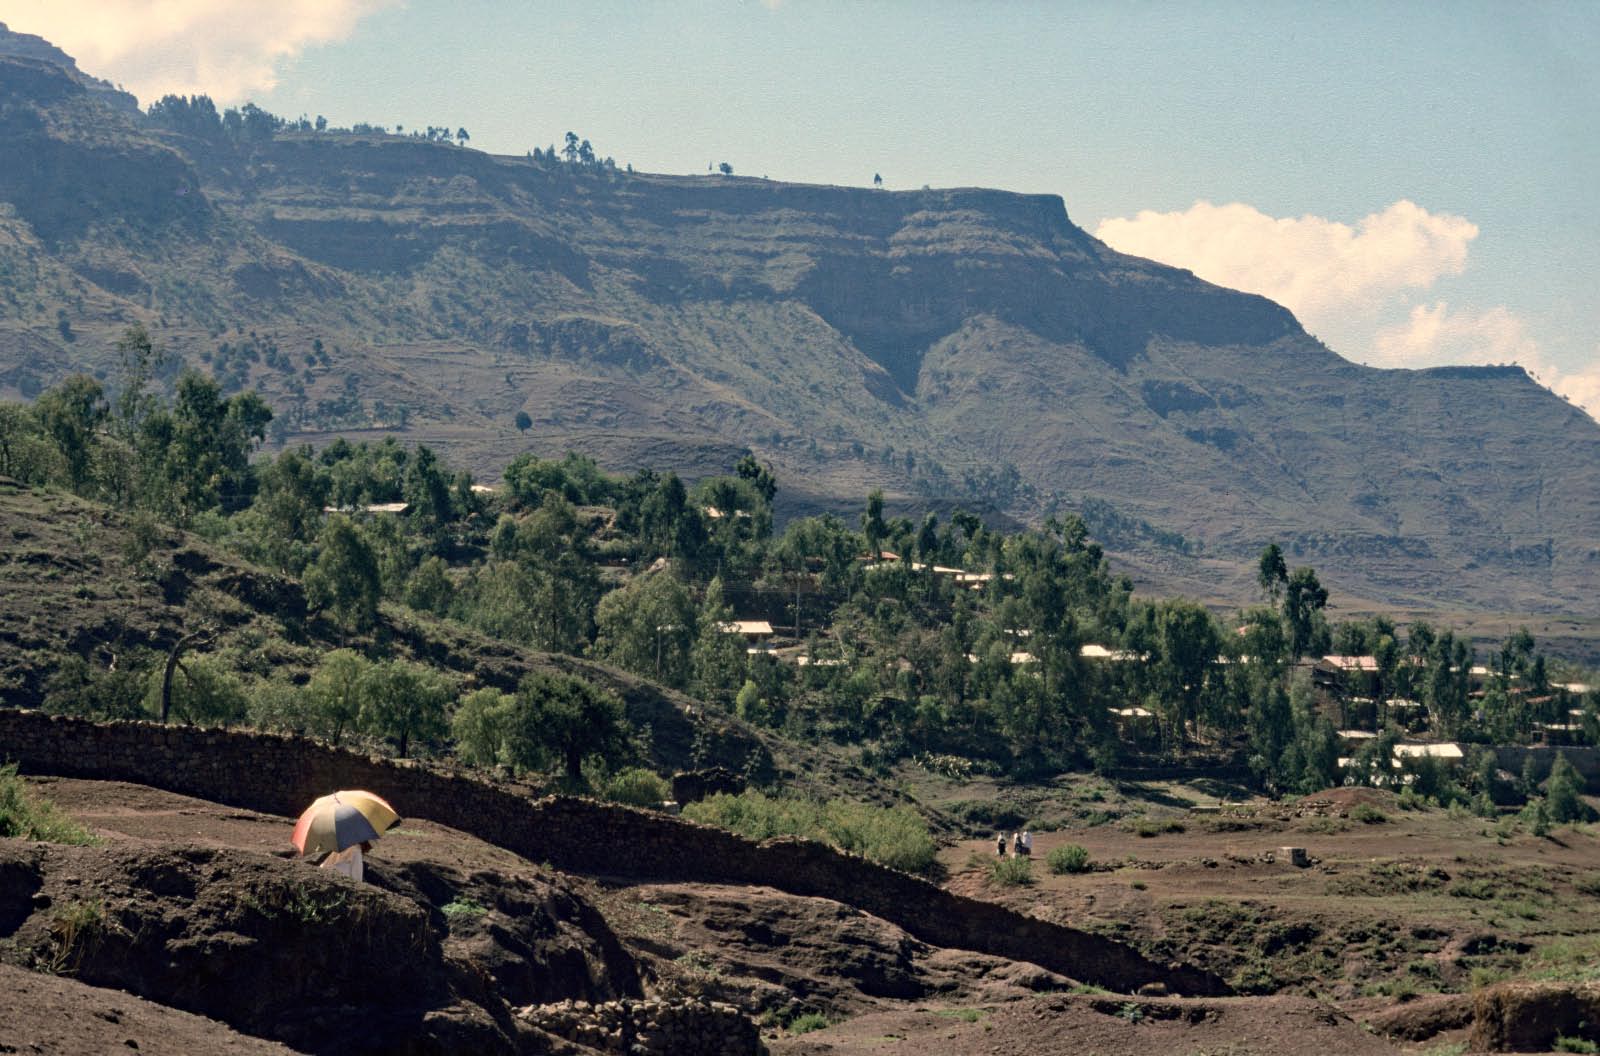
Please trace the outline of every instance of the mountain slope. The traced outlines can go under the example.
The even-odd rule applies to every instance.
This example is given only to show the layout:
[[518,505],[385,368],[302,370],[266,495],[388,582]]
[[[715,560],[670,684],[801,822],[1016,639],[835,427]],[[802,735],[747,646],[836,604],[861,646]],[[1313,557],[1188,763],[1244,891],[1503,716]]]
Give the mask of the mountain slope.
[[1362,602],[1425,608],[1579,612],[1600,585],[1600,426],[1511,367],[1388,372],[1349,364],[1308,336],[1282,307],[1111,250],[1071,223],[1060,198],[971,189],[893,193],[720,177],[666,177],[489,155],[405,136],[184,127],[143,117],[41,48],[0,32],[0,378],[0,395],[31,395],[75,368],[114,371],[110,343],[128,321],[147,320],[163,346],[234,385],[256,385],[278,409],[279,443],[388,430],[437,443],[490,478],[518,451],[582,449],[609,466],[722,470],[748,448],[776,466],[790,510],[853,506],[878,482],[908,505],[968,501],[1029,518],[1092,496],[1111,504],[1091,526],[1145,583],[1240,601],[1251,593],[1247,563],[1271,539]]

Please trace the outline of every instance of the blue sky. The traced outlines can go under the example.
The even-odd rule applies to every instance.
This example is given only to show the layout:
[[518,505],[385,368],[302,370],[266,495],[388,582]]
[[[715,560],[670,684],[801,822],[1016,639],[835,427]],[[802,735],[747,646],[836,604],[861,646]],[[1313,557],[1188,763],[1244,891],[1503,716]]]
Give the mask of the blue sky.
[[0,22],[54,39],[91,72],[125,84],[147,101],[163,91],[205,91],[225,102],[253,100],[277,113],[386,124],[466,126],[476,149],[519,154],[575,130],[620,163],[651,171],[697,174],[725,159],[741,174],[866,186],[880,172],[889,188],[972,185],[1061,194],[1074,221],[1119,248],[1190,268],[1206,278],[1273,296],[1347,358],[1384,365],[1520,361],[1556,389],[1600,414],[1600,300],[1594,277],[1600,222],[1600,3],[833,3],[811,0],[513,2],[418,0],[0,0]]

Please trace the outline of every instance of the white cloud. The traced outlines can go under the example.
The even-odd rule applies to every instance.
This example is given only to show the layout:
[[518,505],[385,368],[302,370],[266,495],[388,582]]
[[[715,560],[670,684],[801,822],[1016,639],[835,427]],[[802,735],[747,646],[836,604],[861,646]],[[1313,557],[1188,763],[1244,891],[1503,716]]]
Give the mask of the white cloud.
[[[1278,219],[1242,202],[1218,206],[1204,200],[1178,212],[1140,211],[1134,218],[1108,218],[1096,226],[1095,235],[1115,249],[1188,269],[1210,282],[1267,296],[1289,308],[1311,331],[1337,337],[1332,346],[1353,359],[1382,367],[1424,367],[1451,364],[1519,363],[1541,382],[1600,420],[1600,352],[1573,369],[1553,362],[1519,316],[1502,306],[1483,310],[1451,307],[1443,300],[1414,304],[1415,295],[1445,277],[1463,273],[1478,226],[1463,217],[1430,211],[1408,200],[1400,200],[1352,225],[1313,215]],[[1407,313],[1397,325],[1382,325],[1400,313]]]
[[1600,420],[1600,348],[1592,361],[1572,371],[1553,363],[1530,333],[1522,319],[1501,305],[1482,312],[1467,310],[1452,311],[1444,300],[1413,306],[1405,323],[1377,330],[1373,343],[1373,353],[1366,360],[1374,366],[1415,368],[1451,364],[1518,364],[1528,370],[1535,379]]
[[80,0],[23,0],[14,6],[8,3],[4,18],[15,31],[41,35],[74,57],[85,72],[123,85],[146,104],[165,93],[208,94],[220,103],[235,103],[276,86],[279,64],[312,46],[346,38],[361,18],[398,0]]
[[1469,245],[1480,229],[1464,217],[1432,213],[1408,200],[1401,200],[1351,225],[1313,215],[1277,219],[1241,202],[1218,206],[1202,200],[1183,212],[1140,211],[1134,218],[1107,218],[1096,227],[1096,236],[1117,250],[1189,269],[1206,281],[1267,296],[1292,310],[1311,330],[1319,330],[1353,309],[1368,313],[1400,290],[1429,288],[1441,276],[1460,274],[1466,266]]

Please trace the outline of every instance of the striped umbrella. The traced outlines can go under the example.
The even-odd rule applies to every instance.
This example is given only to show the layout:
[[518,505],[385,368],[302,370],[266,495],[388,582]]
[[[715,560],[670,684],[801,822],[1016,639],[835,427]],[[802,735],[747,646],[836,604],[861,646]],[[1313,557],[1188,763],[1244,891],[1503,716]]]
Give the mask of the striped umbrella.
[[376,839],[400,821],[399,816],[385,800],[375,794],[360,790],[343,790],[319,798],[301,814],[295,826],[290,842],[305,856],[341,851],[362,842]]

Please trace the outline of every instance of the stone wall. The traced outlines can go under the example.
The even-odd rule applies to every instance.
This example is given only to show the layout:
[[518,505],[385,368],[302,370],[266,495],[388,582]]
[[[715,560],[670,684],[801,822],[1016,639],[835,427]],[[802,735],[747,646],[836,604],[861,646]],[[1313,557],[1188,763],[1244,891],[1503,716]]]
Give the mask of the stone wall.
[[1186,965],[1154,963],[1129,946],[944,890],[928,881],[810,841],[783,837],[759,845],[731,833],[662,814],[572,797],[532,798],[480,776],[411,762],[365,756],[298,737],[134,722],[98,723],[16,709],[0,709],[0,761],[16,761],[24,773],[129,781],[230,805],[293,817],[317,796],[338,788],[366,788],[386,797],[401,815],[442,823],[563,871],[631,879],[761,885],[800,895],[832,899],[883,918],[931,945],[973,950],[1034,964],[1083,982],[1130,994],[1146,983],[1160,983],[1176,994],[1215,995],[1228,990],[1218,976]]
[[530,1006],[517,1012],[519,1017],[545,1032],[603,1052],[641,1056],[763,1056],[767,1051],[753,1022],[734,1006],[695,999],[671,1000],[619,1000],[597,1004],[569,1001],[551,1005]]

